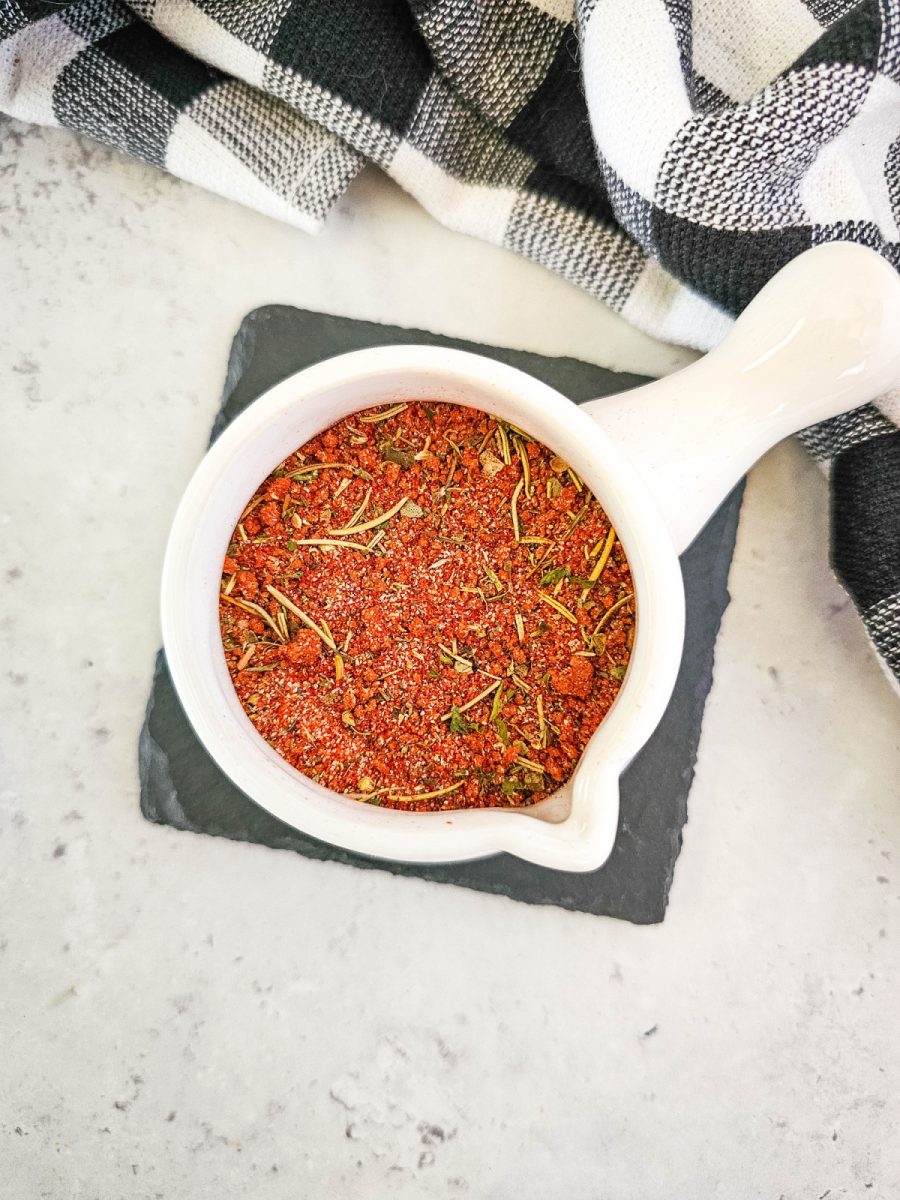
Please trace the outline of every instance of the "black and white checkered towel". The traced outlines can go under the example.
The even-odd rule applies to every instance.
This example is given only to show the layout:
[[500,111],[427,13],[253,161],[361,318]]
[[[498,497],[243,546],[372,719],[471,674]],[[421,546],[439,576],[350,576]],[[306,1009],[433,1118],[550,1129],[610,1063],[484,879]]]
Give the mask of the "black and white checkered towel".
[[[558,272],[659,337],[707,349],[777,269],[807,246],[833,239],[858,239],[900,266],[900,0],[568,0],[130,0],[0,0],[0,109],[25,120],[67,126],[308,231],[316,228],[366,160],[378,164],[446,225],[510,248]],[[833,566],[858,607],[884,664],[900,682],[900,394],[897,390],[870,407],[810,429],[803,440],[831,473]]]

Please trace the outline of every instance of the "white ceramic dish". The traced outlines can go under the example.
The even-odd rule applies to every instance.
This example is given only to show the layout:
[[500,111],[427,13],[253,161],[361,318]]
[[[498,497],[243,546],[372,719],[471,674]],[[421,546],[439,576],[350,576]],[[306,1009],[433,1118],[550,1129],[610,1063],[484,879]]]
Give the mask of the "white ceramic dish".
[[[584,871],[600,867],[612,849],[617,826],[619,775],[654,730],[669,700],[683,648],[684,602],[678,558],[734,483],[765,449],[794,430],[868,401],[900,380],[900,279],[876,253],[847,243],[832,243],[807,252],[791,263],[757,296],[721,347],[683,372],[639,389],[577,407],[554,390],[513,368],[473,354],[422,346],[386,347],[346,354],[313,366],[269,389],[226,429],[201,462],[178,508],[168,544],[162,580],[162,627],[168,663],[181,703],[203,744],[228,776],[261,807],[316,838],[371,856],[415,862],[455,861],[505,851],[551,868]],[[227,540],[249,496],[282,458],[336,421],[357,410],[408,397],[454,402],[502,416],[547,444],[575,468],[610,515],[631,563],[637,601],[637,628],[630,666],[616,703],[593,736],[569,782],[552,797],[527,809],[409,813],[366,805],[325,789],[290,768],[257,734],[239,704],[227,671],[219,635],[217,598]]]

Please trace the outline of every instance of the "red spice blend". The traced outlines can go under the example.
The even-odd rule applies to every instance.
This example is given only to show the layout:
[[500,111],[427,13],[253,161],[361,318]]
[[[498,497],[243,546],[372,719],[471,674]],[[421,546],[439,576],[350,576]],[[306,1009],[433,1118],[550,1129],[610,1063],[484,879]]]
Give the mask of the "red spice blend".
[[289,456],[256,490],[233,533],[224,563],[219,615],[226,661],[240,701],[258,732],[296,769],[332,789],[373,804],[419,810],[516,806],[542,800],[570,776],[588,740],[611,706],[626,670],[634,633],[634,592],[627,560],[603,509],[566,463],[522,432],[482,412],[455,405],[422,401],[355,413]]

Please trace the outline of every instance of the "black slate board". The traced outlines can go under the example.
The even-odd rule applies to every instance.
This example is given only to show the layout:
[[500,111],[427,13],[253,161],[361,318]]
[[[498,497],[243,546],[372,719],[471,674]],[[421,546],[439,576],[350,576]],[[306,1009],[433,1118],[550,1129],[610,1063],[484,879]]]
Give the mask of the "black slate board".
[[[272,817],[231,784],[205,752],[181,710],[160,652],[139,747],[142,812],[149,820],[182,829],[293,850],[310,858],[324,859],[497,893],[528,903],[546,904],[646,924],[662,921],[684,825],[705,700],[711,683],[715,637],[728,600],[727,585],[743,485],[734,491],[682,559],[687,601],[687,629],[684,654],[672,700],[655,734],[623,776],[618,837],[611,858],[602,869],[589,874],[565,873],[538,867],[505,854],[467,863],[425,866],[385,862],[352,854],[311,838]],[[266,306],[247,315],[232,345],[222,406],[213,427],[212,440],[251,401],[274,383],[308,365],[347,350],[389,343],[428,343],[474,350],[524,369],[578,402],[645,382],[641,377],[615,373],[579,361],[473,344],[420,331],[362,322],[280,306]]]

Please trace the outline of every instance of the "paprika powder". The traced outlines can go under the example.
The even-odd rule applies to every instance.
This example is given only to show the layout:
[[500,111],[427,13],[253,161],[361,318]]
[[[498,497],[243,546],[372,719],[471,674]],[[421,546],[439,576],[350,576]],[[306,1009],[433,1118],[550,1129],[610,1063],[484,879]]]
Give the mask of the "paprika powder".
[[481,411],[422,399],[355,413],[297,449],[264,480],[245,508],[227,547],[220,596],[220,623],[226,662],[241,704],[260,735],[297,770],[326,787],[368,803],[410,810],[521,806],[547,797],[569,777],[592,734],[615,700],[625,673],[634,636],[635,608],[631,570],[603,508],[568,464],[528,434]]

